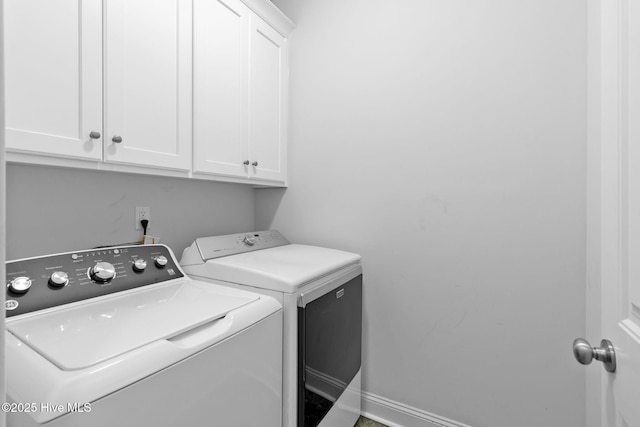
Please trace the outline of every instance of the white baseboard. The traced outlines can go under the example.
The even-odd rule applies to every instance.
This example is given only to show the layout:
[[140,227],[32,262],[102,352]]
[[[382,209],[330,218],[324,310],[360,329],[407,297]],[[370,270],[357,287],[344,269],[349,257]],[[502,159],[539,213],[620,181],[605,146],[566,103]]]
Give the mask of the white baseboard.
[[362,415],[368,418],[392,427],[471,427],[471,426],[442,417],[386,398],[362,391]]

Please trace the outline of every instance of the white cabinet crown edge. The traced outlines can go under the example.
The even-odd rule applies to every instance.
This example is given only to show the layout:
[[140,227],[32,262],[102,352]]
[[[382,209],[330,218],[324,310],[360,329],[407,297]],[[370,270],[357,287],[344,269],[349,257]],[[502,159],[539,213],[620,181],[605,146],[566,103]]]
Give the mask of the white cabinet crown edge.
[[266,0],[241,0],[245,5],[277,31],[281,35],[286,38],[288,37],[295,28],[295,24],[281,11],[270,1]]

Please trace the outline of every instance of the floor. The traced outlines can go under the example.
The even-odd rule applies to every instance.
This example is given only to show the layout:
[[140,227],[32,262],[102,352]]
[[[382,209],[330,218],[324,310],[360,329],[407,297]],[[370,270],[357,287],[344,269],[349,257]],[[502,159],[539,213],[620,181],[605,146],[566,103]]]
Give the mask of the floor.
[[387,427],[386,425],[376,422],[367,418],[361,416],[358,420],[354,427]]

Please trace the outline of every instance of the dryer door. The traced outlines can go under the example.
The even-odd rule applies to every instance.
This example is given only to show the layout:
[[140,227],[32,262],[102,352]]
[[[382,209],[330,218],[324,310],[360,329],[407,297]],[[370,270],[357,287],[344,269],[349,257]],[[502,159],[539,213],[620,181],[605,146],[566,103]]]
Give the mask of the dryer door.
[[298,426],[311,427],[317,426],[342,394],[360,369],[361,361],[362,310],[362,274],[303,306],[298,308],[299,335],[298,346]]

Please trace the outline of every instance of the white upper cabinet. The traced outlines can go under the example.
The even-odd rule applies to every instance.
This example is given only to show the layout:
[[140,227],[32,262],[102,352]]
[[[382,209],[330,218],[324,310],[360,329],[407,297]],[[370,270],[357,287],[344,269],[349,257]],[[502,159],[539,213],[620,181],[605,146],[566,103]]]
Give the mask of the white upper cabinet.
[[286,97],[288,73],[287,64],[286,39],[240,0],[195,0],[194,9],[194,172],[217,174],[255,180],[284,182],[286,178]]
[[7,161],[197,178],[278,186],[286,184],[287,38],[294,26],[269,0],[4,0],[6,131]]
[[194,172],[220,174],[239,177],[245,177],[249,168],[245,163],[248,159],[248,95],[249,35],[250,11],[240,0],[194,0],[194,7],[194,159]]
[[105,77],[104,124],[105,132],[104,161],[189,170],[191,166],[191,48],[192,2],[186,0],[105,0]]
[[287,112],[286,108],[288,75],[286,39],[263,21],[255,17],[252,21],[251,31],[250,68],[250,112],[249,143],[250,175],[256,178],[263,179],[286,181],[286,120]]
[[6,147],[9,152],[30,152],[65,157],[98,160],[102,158],[102,88],[102,2],[98,0],[4,0],[4,38]]

